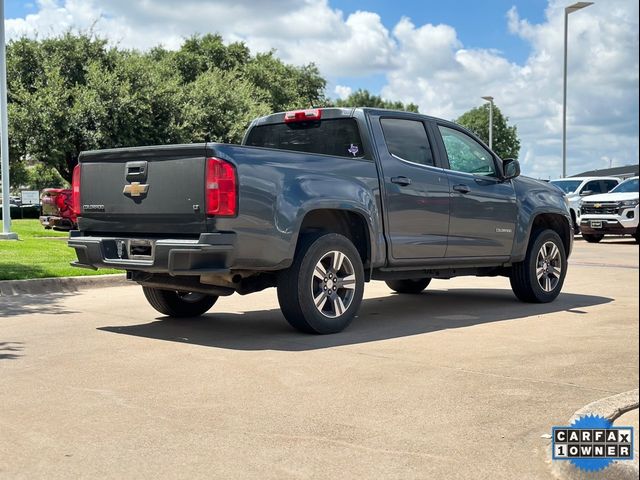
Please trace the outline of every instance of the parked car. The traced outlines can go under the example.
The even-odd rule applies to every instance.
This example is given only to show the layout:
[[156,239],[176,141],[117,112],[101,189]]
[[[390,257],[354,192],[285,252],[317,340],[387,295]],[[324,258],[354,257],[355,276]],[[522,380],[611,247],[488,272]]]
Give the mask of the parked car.
[[[16,204],[12,201],[11,200],[9,204],[10,210],[10,218],[15,219],[20,219],[22,218],[22,214],[20,205]],[[3,218],[2,203],[0,200],[0,220]]]
[[77,215],[73,208],[72,189],[49,188],[44,190],[41,195],[41,202],[42,206],[41,210],[40,223],[47,229],[61,230],[63,231],[77,228]]
[[74,207],[79,213],[79,230],[71,232],[69,245],[77,251],[77,266],[88,268],[117,268],[127,271],[127,278],[140,284],[149,303],[162,314],[176,317],[201,315],[212,307],[219,296],[254,292],[276,286],[282,312],[292,326],[306,332],[327,334],[345,329],[359,309],[366,281],[383,279],[392,290],[404,294],[419,294],[434,278],[447,279],[462,275],[509,277],[514,294],[524,302],[551,302],[561,293],[573,240],[570,212],[563,193],[551,185],[521,176],[518,160],[499,158],[471,132],[451,122],[413,113],[366,108],[331,108],[290,111],[253,120],[240,146],[216,143],[130,148],[83,152],[73,173]]
[[581,228],[583,238],[587,241],[593,243],[600,242],[607,234],[626,235],[635,236],[636,242],[640,241],[640,236],[638,232],[639,200],[639,176],[624,181],[608,193],[600,195],[593,195],[583,201],[582,206]]
[[580,233],[580,223],[581,205],[583,198],[591,195],[604,193],[608,192],[620,183],[622,180],[617,177],[572,177],[560,179],[551,180],[550,183],[559,188],[567,195],[574,228],[574,234]]

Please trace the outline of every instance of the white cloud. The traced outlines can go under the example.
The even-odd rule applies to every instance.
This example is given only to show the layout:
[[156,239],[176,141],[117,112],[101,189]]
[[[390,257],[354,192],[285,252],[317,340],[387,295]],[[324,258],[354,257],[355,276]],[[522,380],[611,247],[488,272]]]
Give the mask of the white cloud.
[[350,86],[337,85],[334,90],[334,93],[341,99],[345,99],[349,97],[352,94],[353,90]]
[[[402,18],[390,32],[376,13],[359,11],[347,16],[330,6],[327,0],[183,0],[177,8],[174,0],[110,0],[38,0],[36,13],[5,21],[9,39],[22,35],[50,35],[72,28],[91,28],[123,47],[145,49],[161,43],[170,48],[177,48],[184,38],[196,33],[219,32],[226,41],[244,40],[253,51],[276,49],[283,60],[298,64],[315,62],[332,85],[340,78],[353,78],[384,74],[387,82],[380,93],[386,98],[416,103],[424,113],[450,119],[479,104],[483,95],[494,95],[498,106],[518,127],[522,142],[521,159],[525,173],[546,178],[560,174],[561,142],[563,18],[566,1],[550,0],[542,23],[536,24],[522,18],[515,7],[505,13],[504,21],[510,32],[530,46],[530,54],[523,64],[512,63],[499,50],[475,48],[462,44],[454,28],[448,25],[416,25],[408,18]],[[638,162],[638,3],[630,0],[610,0],[571,15],[569,45],[568,147],[569,173],[600,167]],[[353,85],[336,85],[333,93],[342,98],[359,86],[355,79]]]

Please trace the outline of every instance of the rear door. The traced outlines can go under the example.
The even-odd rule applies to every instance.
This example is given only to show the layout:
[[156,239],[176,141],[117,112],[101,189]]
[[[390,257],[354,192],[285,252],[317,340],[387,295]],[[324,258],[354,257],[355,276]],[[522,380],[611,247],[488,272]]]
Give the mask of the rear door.
[[496,157],[479,142],[462,129],[453,124],[438,123],[438,144],[448,164],[447,172],[450,188],[450,217],[448,245],[445,257],[471,257],[510,256],[512,247],[517,214],[516,198],[512,181],[501,181]]
[[384,195],[384,205],[387,241],[390,246],[390,264],[401,264],[405,261],[419,259],[443,258],[446,252],[449,223],[449,190],[447,178],[441,166],[437,164],[428,123],[413,116],[391,115],[371,118],[371,125],[380,160]]

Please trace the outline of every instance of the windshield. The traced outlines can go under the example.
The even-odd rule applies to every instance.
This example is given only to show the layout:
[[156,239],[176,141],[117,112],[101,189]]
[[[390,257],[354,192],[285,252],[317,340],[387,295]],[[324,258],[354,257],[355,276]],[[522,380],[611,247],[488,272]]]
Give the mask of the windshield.
[[633,178],[624,181],[612,190],[611,189],[610,193],[631,193],[639,191],[639,178]]
[[580,180],[554,180],[549,182],[561,190],[566,194],[572,193],[576,191],[583,181]]

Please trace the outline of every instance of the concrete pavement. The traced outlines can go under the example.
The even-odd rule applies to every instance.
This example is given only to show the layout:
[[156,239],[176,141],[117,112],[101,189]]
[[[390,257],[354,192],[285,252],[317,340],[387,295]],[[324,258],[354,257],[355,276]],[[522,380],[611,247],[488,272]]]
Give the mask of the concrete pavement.
[[573,412],[594,400],[638,387],[638,246],[627,240],[614,240],[595,245],[577,241],[563,295],[551,305],[528,305],[514,300],[507,279],[462,278],[433,282],[422,296],[395,296],[381,281],[367,285],[361,316],[342,334],[322,337],[302,335],[290,329],[278,311],[275,290],[220,299],[209,314],[197,320],[161,320],[135,286],[95,289],[73,294],[49,294],[0,297],[0,477],[7,478],[387,478],[552,479],[542,437],[555,425],[563,425]]

